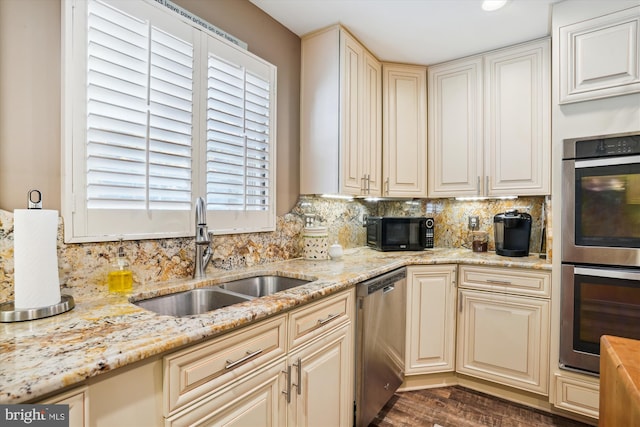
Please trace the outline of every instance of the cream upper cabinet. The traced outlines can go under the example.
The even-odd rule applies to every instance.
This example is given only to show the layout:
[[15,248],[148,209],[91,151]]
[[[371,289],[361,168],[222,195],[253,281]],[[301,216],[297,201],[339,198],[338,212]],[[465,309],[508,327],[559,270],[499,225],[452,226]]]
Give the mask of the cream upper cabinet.
[[407,314],[405,375],[411,375],[453,371],[455,366],[456,298],[456,273],[457,269],[455,265],[437,265],[433,266],[411,266],[407,268]]
[[481,194],[480,182],[484,174],[483,167],[484,155],[483,132],[483,86],[482,57],[470,58],[429,67],[428,72],[429,95],[428,100],[428,185],[430,197],[449,197]]
[[382,195],[392,197],[426,197],[426,154],[427,131],[426,120],[427,114],[426,67],[411,65],[384,63],[383,68],[383,175],[384,179]]
[[430,67],[428,71],[429,99],[429,146],[429,180],[429,197],[532,195],[550,194],[550,39],[544,39]]
[[364,194],[374,196],[382,195],[382,156],[383,152],[382,145],[382,65],[375,57],[365,50],[364,55],[364,85],[363,98],[364,98],[362,151],[362,172],[357,176],[361,177]]
[[640,6],[638,6],[564,26],[559,28],[560,103],[563,104],[639,92],[640,88]]
[[300,193],[305,194],[379,195],[381,179],[381,148],[382,144],[381,125],[382,104],[381,97],[381,65],[371,53],[342,27],[335,26],[303,37],[301,57],[301,158]]

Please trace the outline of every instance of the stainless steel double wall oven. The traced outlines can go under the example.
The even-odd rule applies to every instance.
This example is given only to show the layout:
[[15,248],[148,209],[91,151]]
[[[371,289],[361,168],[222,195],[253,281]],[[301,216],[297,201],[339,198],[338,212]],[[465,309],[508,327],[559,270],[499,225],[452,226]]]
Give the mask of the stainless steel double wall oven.
[[564,140],[562,174],[562,284],[560,354],[561,367],[599,374],[600,336],[605,334],[640,339],[640,132]]

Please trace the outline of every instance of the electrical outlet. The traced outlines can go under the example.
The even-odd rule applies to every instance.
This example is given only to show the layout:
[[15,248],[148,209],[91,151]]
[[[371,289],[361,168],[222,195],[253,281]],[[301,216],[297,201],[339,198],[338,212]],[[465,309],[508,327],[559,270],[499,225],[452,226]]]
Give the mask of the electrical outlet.
[[468,228],[471,230],[478,230],[479,228],[479,217],[477,216],[469,216],[468,221]]

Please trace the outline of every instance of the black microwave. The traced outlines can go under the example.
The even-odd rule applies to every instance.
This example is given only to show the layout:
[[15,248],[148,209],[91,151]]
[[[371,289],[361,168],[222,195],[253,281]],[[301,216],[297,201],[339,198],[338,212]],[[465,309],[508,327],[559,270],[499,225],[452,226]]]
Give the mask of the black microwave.
[[433,218],[418,217],[368,217],[366,221],[367,235],[367,246],[380,251],[403,251],[421,250],[434,247],[434,222]]

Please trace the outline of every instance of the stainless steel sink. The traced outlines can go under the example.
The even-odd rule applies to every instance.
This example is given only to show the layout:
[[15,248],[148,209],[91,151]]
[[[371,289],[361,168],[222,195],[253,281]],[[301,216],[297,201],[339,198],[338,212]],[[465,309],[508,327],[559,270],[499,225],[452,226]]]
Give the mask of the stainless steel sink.
[[235,304],[252,300],[254,298],[247,295],[241,295],[226,291],[218,287],[205,288],[195,289],[183,292],[138,301],[133,303],[143,308],[159,314],[181,317],[200,314]]
[[256,276],[237,280],[220,285],[221,288],[237,293],[247,295],[254,297],[260,297],[270,295],[278,292],[296,287],[310,282],[310,280],[301,279],[272,275],[265,276]]
[[196,289],[134,302],[135,305],[159,314],[180,317],[200,314],[228,306],[252,300],[259,297],[270,295],[274,293],[299,286],[311,281],[309,280],[272,275],[256,276],[229,282],[220,285]]

